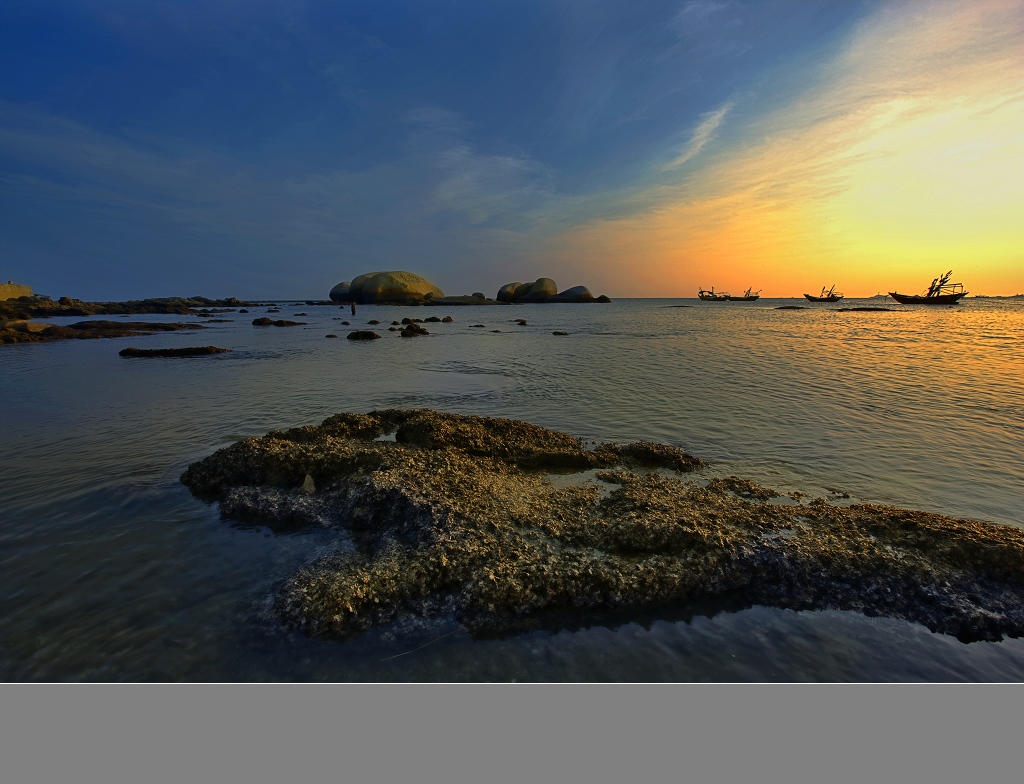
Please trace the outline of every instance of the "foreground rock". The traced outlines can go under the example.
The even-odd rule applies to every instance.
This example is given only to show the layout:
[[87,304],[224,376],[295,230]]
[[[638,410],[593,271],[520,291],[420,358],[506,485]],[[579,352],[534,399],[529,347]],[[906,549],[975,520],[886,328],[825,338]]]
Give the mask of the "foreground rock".
[[123,357],[189,357],[209,355],[223,353],[230,353],[232,349],[227,349],[214,346],[201,346],[199,347],[191,347],[156,349],[142,349],[131,347],[120,350],[119,355]]
[[61,326],[23,320],[7,321],[0,320],[0,344],[7,344],[72,339],[89,339],[142,336],[159,332],[204,329],[205,325],[196,323],[158,323],[96,320],[79,322],[66,326]]
[[[191,465],[181,479],[198,497],[220,500],[223,515],[281,525],[323,525],[344,532],[336,551],[305,566],[282,587],[276,606],[284,619],[317,637],[346,637],[406,615],[454,615],[475,635],[507,634],[535,628],[599,621],[613,611],[654,612],[718,601],[730,607],[739,602],[801,609],[841,609],[910,620],[964,640],[995,639],[1024,632],[1024,530],[877,505],[834,506],[818,498],[806,504],[774,505],[777,492],[737,478],[711,480],[704,486],[653,468],[685,472],[702,464],[677,448],[644,442],[589,448],[571,436],[518,421],[459,416],[430,411],[386,410],[363,415],[339,414],[321,424],[243,440]],[[575,484],[558,488],[544,474],[587,471]],[[374,440],[392,432],[395,442]]]

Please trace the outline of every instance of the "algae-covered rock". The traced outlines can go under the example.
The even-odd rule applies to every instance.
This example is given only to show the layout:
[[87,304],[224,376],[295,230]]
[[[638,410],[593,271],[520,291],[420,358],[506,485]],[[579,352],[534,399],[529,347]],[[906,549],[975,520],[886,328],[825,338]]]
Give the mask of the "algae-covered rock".
[[181,480],[199,497],[219,500],[224,516],[259,520],[271,525],[317,525],[340,530],[338,550],[303,566],[282,588],[275,604],[284,620],[317,637],[346,637],[406,615],[452,614],[477,636],[563,625],[582,615],[597,623],[605,614],[736,601],[800,609],[842,609],[909,620],[968,641],[1024,632],[1024,530],[877,505],[834,506],[821,499],[791,504],[772,503],[778,492],[737,477],[710,480],[703,486],[684,477],[702,463],[677,447],[649,442],[588,446],[571,435],[515,420],[393,409],[365,414],[337,414],[320,424],[239,441],[188,467]]

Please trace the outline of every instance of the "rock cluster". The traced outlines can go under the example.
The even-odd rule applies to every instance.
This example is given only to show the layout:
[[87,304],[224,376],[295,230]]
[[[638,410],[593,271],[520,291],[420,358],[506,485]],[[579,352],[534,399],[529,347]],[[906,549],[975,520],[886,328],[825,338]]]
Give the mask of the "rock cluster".
[[567,303],[610,302],[611,300],[605,295],[595,298],[586,286],[576,286],[558,293],[556,282],[549,278],[540,278],[535,281],[526,283],[514,282],[506,284],[500,288],[496,296],[496,301],[511,303],[529,303],[534,302]]
[[[506,634],[533,628],[571,624],[583,616],[597,623],[610,611],[638,611],[710,601],[756,603],[800,609],[843,609],[910,620],[969,641],[1024,633],[1024,530],[877,505],[834,506],[823,499],[777,504],[778,492],[735,477],[694,483],[677,474],[699,468],[701,461],[672,446],[643,442],[587,447],[577,438],[520,421],[451,415],[427,410],[383,410],[365,415],[342,413],[314,425],[239,441],[190,466],[181,479],[198,497],[220,500],[222,514],[283,526],[322,525],[339,530],[339,549],[306,565],[283,586],[276,604],[283,618],[314,636],[345,637],[405,615],[453,614],[475,635]],[[552,483],[548,474],[576,472],[575,481]],[[394,442],[376,439],[393,432]]]

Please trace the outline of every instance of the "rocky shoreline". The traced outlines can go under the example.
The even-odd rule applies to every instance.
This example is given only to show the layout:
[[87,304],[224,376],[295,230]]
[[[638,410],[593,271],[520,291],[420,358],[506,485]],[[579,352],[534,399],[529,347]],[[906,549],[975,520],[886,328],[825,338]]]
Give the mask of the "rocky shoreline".
[[211,322],[224,322],[211,316],[230,312],[249,303],[233,298],[215,300],[203,297],[182,298],[178,297],[114,302],[88,302],[64,296],[56,301],[44,296],[26,296],[15,299],[0,301],[0,344],[7,344],[72,339],[141,336],[163,331],[204,328],[202,324],[138,322],[85,321],[63,326],[41,323],[32,319],[75,316],[161,314],[185,315],[207,319]]
[[47,297],[36,296],[0,301],[0,320],[22,320],[68,316],[163,314],[188,315],[207,315],[226,312],[230,309],[250,306],[254,304],[234,298],[214,299],[199,296],[187,298],[178,297],[145,299],[120,302],[88,302],[64,296],[55,301]]
[[62,326],[30,321],[15,320],[17,321],[0,321],[0,344],[6,344],[73,339],[91,339],[144,336],[160,332],[206,329],[203,324],[193,323],[168,323],[94,320],[78,322],[67,326]]
[[407,616],[454,616],[475,636],[514,634],[528,630],[672,608],[758,604],[797,609],[841,609],[914,621],[967,642],[1024,634],[1024,530],[874,504],[839,506],[794,494],[790,497],[740,478],[689,480],[685,477],[704,463],[676,447],[646,442],[587,444],[569,435],[515,420],[463,416],[427,410],[381,410],[364,415],[341,412],[320,424],[245,439],[189,466],[180,479],[198,498],[219,502],[223,516],[279,526],[324,526],[338,531],[338,549],[298,570],[281,588],[275,605],[283,621],[317,637],[344,638]]

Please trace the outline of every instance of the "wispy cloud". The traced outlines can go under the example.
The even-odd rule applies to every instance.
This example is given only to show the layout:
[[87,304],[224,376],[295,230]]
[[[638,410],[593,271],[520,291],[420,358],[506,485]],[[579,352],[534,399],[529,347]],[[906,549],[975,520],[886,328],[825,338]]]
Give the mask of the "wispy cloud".
[[715,133],[721,124],[725,116],[732,107],[731,102],[723,105],[717,110],[703,114],[700,122],[695,128],[689,141],[678,156],[664,167],[667,170],[674,169],[679,167],[698,156],[703,149],[713,138]]
[[[551,250],[565,258],[589,258],[596,269],[611,268],[642,255],[646,260],[631,293],[643,294],[643,281],[676,281],[681,293],[713,279],[722,287],[772,280],[780,293],[791,293],[803,280],[843,273],[848,289],[871,293],[888,284],[916,285],[922,270],[938,263],[963,269],[990,290],[1024,289],[1024,235],[1019,218],[1024,212],[1024,181],[1010,174],[1024,168],[1024,91],[1021,87],[1024,4],[995,0],[977,5],[943,2],[883,6],[857,26],[831,60],[817,65],[814,81],[792,100],[730,132],[730,143],[704,165],[686,168],[673,183],[661,177],[633,201],[645,206],[632,216],[590,222],[564,234]],[[706,115],[669,169],[694,160],[715,135],[725,111]]]

